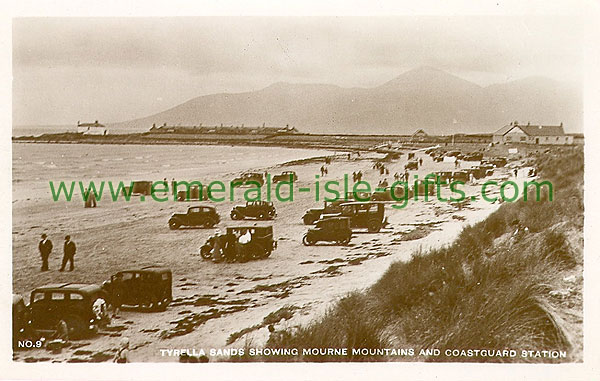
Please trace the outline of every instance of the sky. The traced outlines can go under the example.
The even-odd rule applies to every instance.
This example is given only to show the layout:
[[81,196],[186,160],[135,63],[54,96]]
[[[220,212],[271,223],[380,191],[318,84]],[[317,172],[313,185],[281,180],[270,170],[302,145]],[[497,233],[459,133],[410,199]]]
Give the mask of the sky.
[[448,17],[400,16],[396,17],[292,17],[99,18],[17,18],[13,20],[13,125],[74,125],[78,121],[118,122],[154,114],[201,95],[258,90],[276,82],[333,84],[345,87],[374,87],[418,66],[431,66],[484,86],[534,76],[542,76],[580,86],[583,67],[583,23],[570,16],[454,16]]

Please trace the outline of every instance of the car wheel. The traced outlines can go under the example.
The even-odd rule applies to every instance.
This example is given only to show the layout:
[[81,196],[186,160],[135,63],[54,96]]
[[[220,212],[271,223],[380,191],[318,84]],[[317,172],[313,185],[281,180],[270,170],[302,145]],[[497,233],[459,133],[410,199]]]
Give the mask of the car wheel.
[[311,246],[315,244],[315,241],[306,234],[303,238],[303,241],[302,241],[305,246]]
[[211,249],[208,245],[205,245],[201,247],[200,252],[202,258],[208,260],[212,258]]
[[69,333],[69,339],[76,339],[84,337],[87,332],[86,325],[83,320],[79,317],[75,316],[69,316],[64,319]]
[[267,219],[266,218],[266,214],[263,212],[259,212],[258,217],[258,219],[263,220]]
[[349,235],[343,239],[338,242],[343,245],[348,245],[351,239],[351,235]]
[[169,228],[172,230],[176,230],[182,225],[176,220],[170,220],[169,223]]
[[369,232],[379,232],[381,228],[381,223],[377,220],[373,220],[370,220],[367,225],[367,228]]
[[206,220],[205,222],[204,220],[203,227],[206,228],[210,228],[214,226],[215,224],[215,222],[211,220]]
[[231,214],[231,219],[234,220],[238,220],[242,219],[242,217],[240,213],[236,211],[232,211]]

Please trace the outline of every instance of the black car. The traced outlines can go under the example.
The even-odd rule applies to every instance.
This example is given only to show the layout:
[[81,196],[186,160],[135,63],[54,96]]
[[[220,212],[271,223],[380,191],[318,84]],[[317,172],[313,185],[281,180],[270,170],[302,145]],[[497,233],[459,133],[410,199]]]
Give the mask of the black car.
[[263,174],[259,173],[252,172],[250,173],[246,173],[232,180],[232,184],[244,186],[249,185],[256,185],[258,184],[260,186],[264,185],[264,179]]
[[346,217],[333,217],[319,220],[314,228],[309,229],[303,238],[303,244],[307,246],[313,245],[320,241],[334,242],[341,245],[347,245],[350,241],[352,237],[352,231],[350,227],[350,218]]
[[234,206],[230,214],[232,220],[239,220],[247,218],[253,218],[261,220],[266,220],[275,218],[276,214],[276,210],[272,202],[262,201],[251,201],[253,202],[248,202],[244,205],[240,205]]
[[418,161],[414,160],[411,160],[404,166],[405,170],[410,170],[412,169],[417,170],[419,166],[419,165]]
[[98,327],[104,316],[98,316],[93,310],[93,304],[98,298],[106,301],[107,296],[101,286],[94,284],[61,283],[63,284],[51,284],[34,289],[31,293],[29,308],[31,328],[41,336],[54,334],[59,321],[63,320],[67,325],[69,338],[77,338],[97,332]]
[[292,171],[285,171],[280,174],[281,175],[276,175],[272,177],[272,182],[275,183],[282,181],[290,181],[294,182],[298,180],[298,177],[296,173]]
[[324,205],[323,208],[312,208],[306,211],[302,218],[304,224],[308,225],[313,224],[320,218],[322,214],[333,213],[339,213],[341,210],[340,205],[347,202],[346,200],[338,200],[330,202],[324,201]]
[[220,222],[220,217],[216,210],[213,206],[196,206],[188,208],[187,213],[176,213],[171,216],[168,222],[170,229],[175,230],[183,226],[197,227],[200,226],[207,228],[213,227]]
[[323,214],[320,219],[324,220],[329,218],[346,217],[350,218],[350,224],[351,228],[357,228],[361,229],[365,228],[370,232],[379,232],[381,228],[387,225],[387,219],[385,216],[385,210],[384,203],[380,202],[347,202],[340,205],[340,212],[335,214]]
[[[225,234],[216,234],[208,238],[205,244],[201,246],[200,251],[202,258],[217,260],[215,252],[217,243],[218,243],[226,260],[238,262],[244,262],[254,259],[264,259],[271,255],[272,251],[277,247],[277,243],[274,239],[272,226],[238,226],[234,227],[228,227]],[[249,238],[245,243],[240,242],[243,235]]]
[[172,300],[172,273],[170,269],[158,266],[147,266],[141,268],[121,271],[113,275],[110,280],[103,283],[102,288],[106,293],[110,303],[119,307],[123,305],[128,306],[132,306],[154,310],[164,311]]

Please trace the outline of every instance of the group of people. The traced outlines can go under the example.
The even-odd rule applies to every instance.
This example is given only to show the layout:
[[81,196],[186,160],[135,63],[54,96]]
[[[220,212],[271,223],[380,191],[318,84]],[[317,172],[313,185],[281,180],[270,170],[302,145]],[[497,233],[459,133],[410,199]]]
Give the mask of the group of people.
[[215,262],[228,262],[243,261],[246,259],[244,247],[247,244],[252,241],[252,235],[249,229],[241,229],[240,231],[236,231],[223,234],[218,229],[208,243],[213,245],[210,248],[212,256],[212,260]]
[[362,181],[362,177],[363,175],[362,171],[357,171],[359,172],[353,172],[352,174],[353,178],[353,182],[358,182]]
[[85,188],[84,193],[84,207],[87,208],[95,208],[97,205],[97,203],[95,191],[91,191],[87,188]]
[[[74,259],[76,252],[76,245],[71,239],[70,235],[66,235],[64,240],[63,253],[62,263],[59,271],[64,271],[67,264],[69,264],[69,271],[74,271]],[[53,246],[52,241],[48,238],[47,234],[43,233],[39,242],[38,247],[41,257],[42,262],[41,271],[49,271],[49,259],[51,252],[52,254]]]
[[321,176],[324,176],[328,174],[328,170],[326,166],[324,165],[322,165],[320,169]]

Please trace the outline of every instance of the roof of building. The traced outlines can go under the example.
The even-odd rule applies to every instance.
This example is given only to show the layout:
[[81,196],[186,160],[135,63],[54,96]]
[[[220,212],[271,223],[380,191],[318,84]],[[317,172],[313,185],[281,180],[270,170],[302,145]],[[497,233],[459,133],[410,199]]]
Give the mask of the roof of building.
[[412,136],[416,136],[421,135],[427,136],[428,134],[422,129],[418,129],[418,130],[414,132]]
[[97,121],[93,122],[95,123],[79,123],[78,121],[78,127],[106,127],[102,124],[101,124]]
[[520,128],[524,133],[530,136],[560,136],[565,135],[562,124],[557,126],[547,125],[520,125],[516,123],[511,123],[494,132],[494,135],[504,135],[516,127]]

